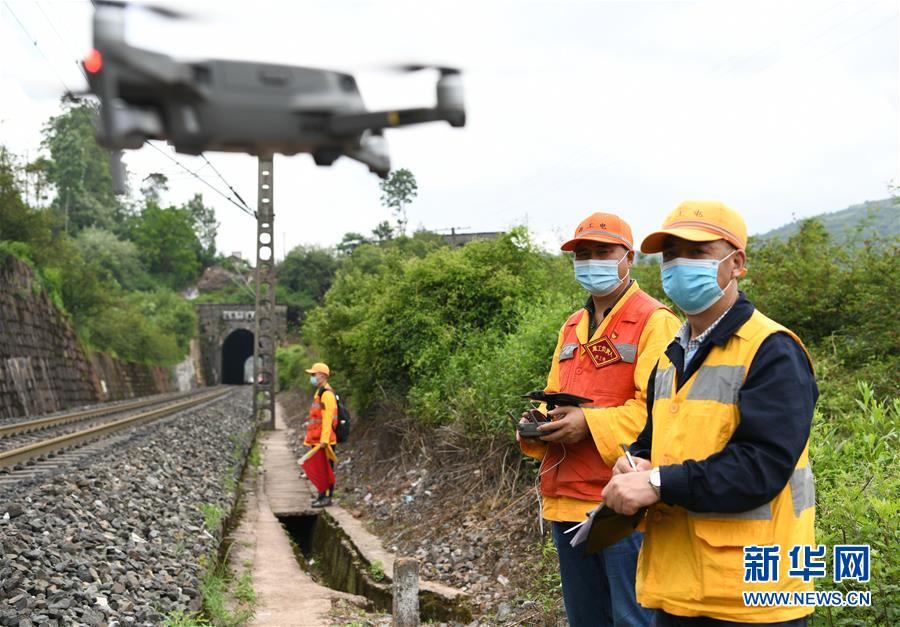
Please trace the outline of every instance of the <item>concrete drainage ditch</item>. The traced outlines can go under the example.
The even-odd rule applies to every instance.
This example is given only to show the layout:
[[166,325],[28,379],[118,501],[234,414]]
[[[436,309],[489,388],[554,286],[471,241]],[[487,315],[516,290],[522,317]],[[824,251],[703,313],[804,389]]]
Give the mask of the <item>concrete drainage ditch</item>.
[[[339,508],[314,513],[295,515],[276,515],[293,542],[301,567],[318,579],[320,583],[333,589],[366,597],[379,611],[392,612],[392,585],[394,558],[380,547],[355,519]],[[419,587],[419,606],[422,619],[435,621],[468,623],[473,619],[466,595],[459,590],[433,582],[421,581]],[[314,561],[313,567],[308,563]]]

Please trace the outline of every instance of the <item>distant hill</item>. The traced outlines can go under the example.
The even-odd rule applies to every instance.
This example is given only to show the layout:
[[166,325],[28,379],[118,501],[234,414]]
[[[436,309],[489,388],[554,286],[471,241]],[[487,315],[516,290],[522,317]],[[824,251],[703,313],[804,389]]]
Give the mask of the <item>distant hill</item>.
[[[864,202],[836,212],[819,214],[812,217],[821,221],[834,240],[838,242],[846,241],[849,236],[853,235],[860,224],[865,224],[863,231],[863,236],[878,232],[884,236],[895,236],[900,235],[900,198],[889,198],[880,200]],[[799,229],[799,224],[803,220],[796,220],[788,224],[754,237],[761,239],[776,238],[785,239],[796,233]]]

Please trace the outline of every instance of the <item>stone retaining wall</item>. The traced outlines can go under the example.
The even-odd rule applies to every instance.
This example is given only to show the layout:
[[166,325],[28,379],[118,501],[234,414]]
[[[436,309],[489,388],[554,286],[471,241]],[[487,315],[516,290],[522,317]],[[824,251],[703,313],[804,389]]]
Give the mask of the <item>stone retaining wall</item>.
[[193,362],[176,366],[179,371],[178,383],[169,368],[124,362],[106,354],[89,352],[82,347],[66,317],[55,306],[37,282],[30,266],[10,256],[0,260],[0,419],[63,410],[70,407],[161,393],[202,383],[193,372]]

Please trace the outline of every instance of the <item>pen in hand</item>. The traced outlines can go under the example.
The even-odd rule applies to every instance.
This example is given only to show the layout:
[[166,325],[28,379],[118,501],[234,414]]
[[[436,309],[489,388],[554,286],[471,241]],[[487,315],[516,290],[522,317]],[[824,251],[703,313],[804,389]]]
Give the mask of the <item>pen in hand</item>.
[[627,460],[632,469],[633,470],[637,471],[636,465],[629,451],[627,446],[624,444],[619,444],[623,450]]

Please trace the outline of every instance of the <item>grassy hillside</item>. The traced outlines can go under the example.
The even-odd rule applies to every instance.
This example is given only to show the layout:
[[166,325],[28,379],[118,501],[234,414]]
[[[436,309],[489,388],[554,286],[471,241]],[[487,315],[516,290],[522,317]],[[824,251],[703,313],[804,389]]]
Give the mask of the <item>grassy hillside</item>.
[[[873,201],[867,201],[836,212],[820,214],[814,217],[819,220],[836,243],[841,243],[853,238],[863,239],[875,233],[888,237],[900,235],[900,198],[896,197]],[[784,240],[797,233],[800,226],[800,220],[796,220],[788,224],[756,236],[761,239],[777,238]],[[861,237],[856,236],[859,229]]]

